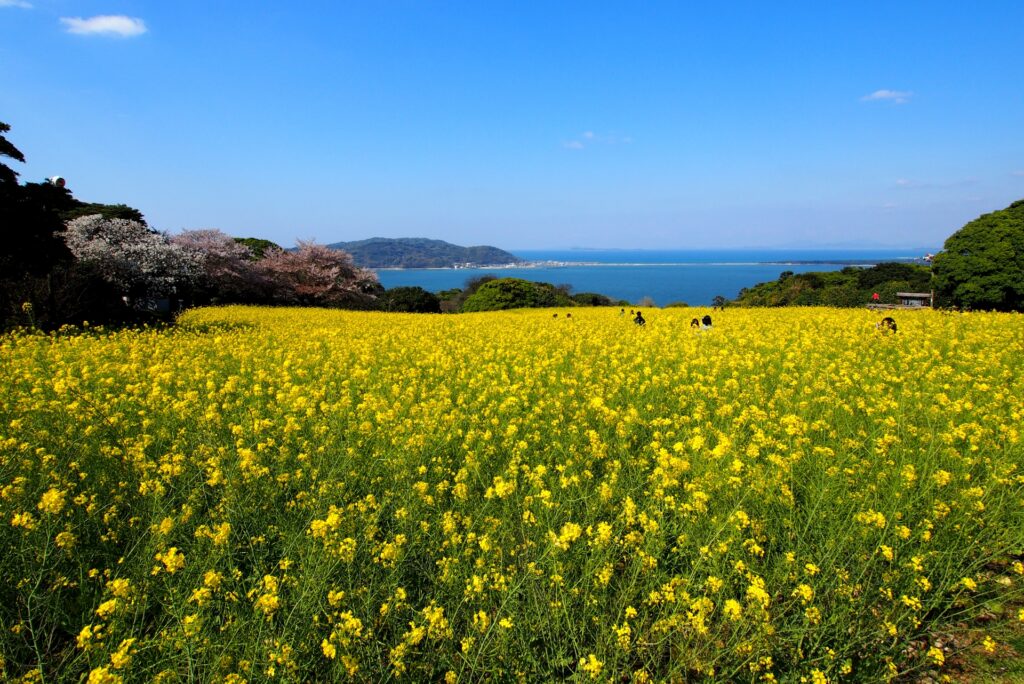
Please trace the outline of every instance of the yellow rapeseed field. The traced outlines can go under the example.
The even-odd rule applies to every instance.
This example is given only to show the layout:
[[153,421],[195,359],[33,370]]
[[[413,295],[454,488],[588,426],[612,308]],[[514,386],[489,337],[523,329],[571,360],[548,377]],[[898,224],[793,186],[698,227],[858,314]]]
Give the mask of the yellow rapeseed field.
[[950,626],[988,617],[985,648],[995,651],[1024,589],[1024,319],[1019,315],[898,312],[895,335],[876,330],[877,314],[861,310],[796,309],[716,311],[712,330],[691,330],[695,309],[646,310],[642,329],[616,309],[526,311],[457,315],[418,315],[233,307],[190,311],[172,329],[19,332],[0,337],[0,678],[27,681],[586,681],[861,682],[916,676],[956,656],[956,640],[940,638]]

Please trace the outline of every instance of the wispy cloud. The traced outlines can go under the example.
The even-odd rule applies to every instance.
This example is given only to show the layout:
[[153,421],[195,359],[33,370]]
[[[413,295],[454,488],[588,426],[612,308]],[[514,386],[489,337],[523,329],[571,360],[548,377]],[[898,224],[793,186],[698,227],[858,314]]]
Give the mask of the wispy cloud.
[[60,19],[69,33],[83,35],[102,35],[124,37],[132,37],[146,33],[147,27],[142,19],[120,15],[100,15],[85,19],[78,17],[64,17]]
[[1024,170],[1018,170],[1011,172],[1012,177],[1013,176],[1020,177],[1024,177]]
[[24,0],[0,0],[0,7],[15,7],[25,9],[30,9],[33,7],[32,4]]
[[630,144],[633,142],[632,136],[606,135],[596,134],[594,131],[585,131],[571,140],[563,141],[562,145],[564,149],[581,150],[594,145],[607,145]]
[[860,101],[887,101],[896,104],[903,104],[909,101],[913,94],[911,91],[900,91],[885,89],[880,89],[862,97]]

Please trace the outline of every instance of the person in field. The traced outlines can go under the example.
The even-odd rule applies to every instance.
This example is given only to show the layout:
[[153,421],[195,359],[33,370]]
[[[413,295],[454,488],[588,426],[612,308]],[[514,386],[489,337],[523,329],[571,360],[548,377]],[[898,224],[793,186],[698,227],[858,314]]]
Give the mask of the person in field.
[[701,330],[708,330],[712,328],[712,320],[710,315],[704,315],[701,321]]
[[693,318],[690,323],[691,329],[695,331],[699,331],[701,326],[700,320],[697,318]]
[[638,310],[633,320],[636,325],[640,326],[644,326],[646,323],[646,321],[642,315],[642,312]]
[[875,327],[883,332],[888,332],[897,333],[897,325],[895,321],[892,317],[887,316],[878,323]]

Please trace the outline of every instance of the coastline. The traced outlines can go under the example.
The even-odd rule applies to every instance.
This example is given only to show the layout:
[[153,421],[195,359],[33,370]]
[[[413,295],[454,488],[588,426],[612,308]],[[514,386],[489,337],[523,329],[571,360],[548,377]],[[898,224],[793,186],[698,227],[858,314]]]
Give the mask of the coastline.
[[929,263],[922,257],[894,257],[873,259],[769,260],[739,261],[722,261],[700,262],[695,261],[673,262],[617,262],[595,261],[530,261],[508,264],[478,264],[468,263],[449,266],[415,267],[392,266],[386,267],[366,267],[376,271],[443,271],[466,270],[502,270],[552,268],[595,267],[659,267],[756,266],[766,265],[773,266],[807,266],[820,265],[843,266],[862,266],[869,267],[885,262],[916,263],[924,264]]

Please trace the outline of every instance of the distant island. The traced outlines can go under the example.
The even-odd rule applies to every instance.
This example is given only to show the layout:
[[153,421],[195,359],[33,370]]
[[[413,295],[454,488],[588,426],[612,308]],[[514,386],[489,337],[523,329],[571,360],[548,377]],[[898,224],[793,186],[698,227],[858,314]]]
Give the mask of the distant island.
[[493,246],[479,246],[463,247],[440,240],[421,238],[372,238],[364,240],[332,243],[327,247],[343,250],[351,254],[356,265],[367,268],[446,268],[477,267],[520,264],[525,260]]

